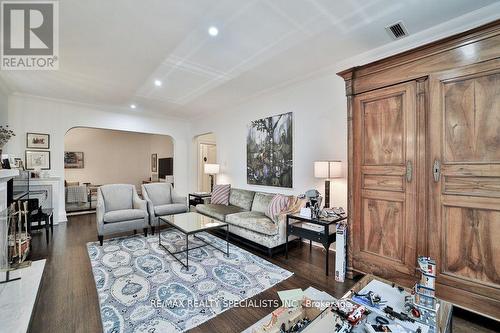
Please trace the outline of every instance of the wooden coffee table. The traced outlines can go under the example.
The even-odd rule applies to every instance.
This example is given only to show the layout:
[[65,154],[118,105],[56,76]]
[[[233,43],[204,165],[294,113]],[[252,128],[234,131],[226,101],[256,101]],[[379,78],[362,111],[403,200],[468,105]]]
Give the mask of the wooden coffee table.
[[[161,232],[158,232],[159,245],[171,255],[188,270],[189,268],[189,250],[193,250],[201,247],[210,246],[228,256],[229,256],[229,244],[228,240],[229,234],[229,224],[208,217],[195,212],[189,212],[180,214],[163,216],[159,216],[159,224],[164,223],[167,225],[176,229],[185,235],[186,245],[185,249],[180,251],[172,252],[161,243]],[[197,236],[196,234],[215,229],[222,229],[226,228],[226,251],[219,248],[204,239]],[[189,236],[191,235],[198,240],[203,242],[204,244],[189,248]],[[176,255],[182,253],[186,254],[186,263],[179,259]]]

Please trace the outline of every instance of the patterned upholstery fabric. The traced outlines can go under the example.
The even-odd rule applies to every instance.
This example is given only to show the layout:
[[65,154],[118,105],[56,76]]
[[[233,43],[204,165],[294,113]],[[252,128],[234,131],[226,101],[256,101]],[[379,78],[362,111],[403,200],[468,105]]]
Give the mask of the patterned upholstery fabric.
[[[229,225],[229,231],[234,234],[266,247],[271,248],[284,244],[286,239],[286,214],[297,213],[305,206],[305,200],[294,197],[288,197],[288,206],[276,216],[274,222],[265,215],[268,200],[272,200],[275,194],[259,193],[253,194],[256,192],[236,189],[231,189],[231,195],[235,194],[233,202],[245,200],[243,198],[251,198],[245,209],[234,205],[223,205],[211,204],[197,205],[196,210],[200,213],[211,217],[221,221],[226,221]],[[291,240],[296,237],[290,237]]]
[[287,209],[288,206],[290,201],[290,196],[277,195],[272,198],[267,210],[266,215],[267,216],[275,222],[277,221],[277,216],[282,212]]
[[265,214],[267,211],[270,203],[275,195],[275,194],[257,192],[254,197],[254,199],[252,205],[252,211],[263,213]]
[[228,206],[224,205],[212,204],[200,204],[196,206],[197,212],[214,218],[220,221],[225,221],[226,215],[242,212],[244,210],[235,206],[228,205]]
[[109,223],[125,221],[132,220],[141,219],[148,215],[147,214],[146,211],[139,209],[126,209],[124,210],[117,210],[108,212],[104,214],[104,223]]
[[99,188],[102,194],[104,201],[105,208],[106,212],[117,210],[133,209],[133,196],[134,186],[126,184],[114,184],[110,185],[104,185]]
[[212,192],[211,201],[212,204],[228,205],[229,203],[230,187],[230,185],[215,185]]
[[232,188],[230,192],[229,203],[231,205],[239,207],[247,211],[251,210],[252,204],[254,198],[255,192],[253,191],[246,190],[240,189],[236,189]]
[[262,213],[253,211],[245,212],[231,214],[226,216],[226,222],[244,228],[260,233],[271,236],[278,234],[278,226],[266,216]]

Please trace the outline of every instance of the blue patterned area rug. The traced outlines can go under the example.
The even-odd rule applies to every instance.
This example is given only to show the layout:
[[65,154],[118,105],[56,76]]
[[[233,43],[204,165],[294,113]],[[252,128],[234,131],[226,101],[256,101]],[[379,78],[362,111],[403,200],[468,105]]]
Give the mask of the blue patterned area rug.
[[[137,235],[128,237],[105,240],[102,247],[96,242],[86,244],[90,259],[98,293],[103,327],[104,332],[182,332],[197,326],[230,308],[239,305],[238,302],[253,296],[290,277],[294,274],[231,244],[229,257],[209,246],[189,251],[189,272],[158,244],[158,235],[146,237]],[[185,248],[185,236],[173,229],[161,232],[162,244],[173,252]],[[202,233],[198,235],[222,249],[226,249],[225,241],[207,233]],[[190,235],[189,246],[193,247],[204,244]],[[185,262],[185,254],[177,254],[178,258]]]

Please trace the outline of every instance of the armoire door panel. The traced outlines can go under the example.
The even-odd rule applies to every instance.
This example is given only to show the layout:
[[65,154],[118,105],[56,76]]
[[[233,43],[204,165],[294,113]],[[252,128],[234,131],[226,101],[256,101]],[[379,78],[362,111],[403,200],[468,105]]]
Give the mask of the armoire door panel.
[[500,198],[500,177],[489,177],[459,176],[446,176],[444,180],[444,188],[443,193],[453,195],[479,196]]
[[[430,181],[429,216],[430,255],[438,260],[438,270],[437,283],[485,297],[500,305],[500,148],[500,68],[500,60],[491,61],[433,75],[430,78],[430,89],[432,93],[430,106],[429,135],[431,161],[441,161],[441,176],[439,181]],[[429,165],[429,171],[433,168]]]
[[361,251],[365,252],[402,263],[404,262],[403,250],[404,232],[404,199],[400,201],[375,199],[368,197],[363,197],[363,208],[361,225],[362,235],[362,246]]
[[444,144],[444,163],[465,163],[500,162],[500,134],[495,125],[500,123],[500,73],[493,73],[482,76],[448,81],[443,83],[444,115],[444,129],[445,133]]
[[364,165],[391,165],[404,163],[404,127],[402,110],[404,101],[404,96],[400,94],[386,96],[372,100],[363,101],[362,111],[363,109],[364,137],[363,152]]
[[442,262],[442,270],[443,274],[451,274],[476,283],[492,286],[500,284],[500,241],[500,211],[461,207],[443,206],[444,234],[444,259]]
[[358,95],[354,98],[353,135],[356,139],[354,143],[354,170],[353,180],[355,189],[353,195],[354,206],[353,217],[353,264],[355,269],[388,277],[400,274],[413,275],[415,271],[416,253],[416,237],[406,237],[416,233],[415,202],[415,181],[407,177],[407,165],[415,161],[416,151],[416,82],[409,82],[402,84]]
[[363,173],[363,189],[380,190],[394,191],[403,192],[405,189],[405,181],[402,175],[387,175],[369,174]]

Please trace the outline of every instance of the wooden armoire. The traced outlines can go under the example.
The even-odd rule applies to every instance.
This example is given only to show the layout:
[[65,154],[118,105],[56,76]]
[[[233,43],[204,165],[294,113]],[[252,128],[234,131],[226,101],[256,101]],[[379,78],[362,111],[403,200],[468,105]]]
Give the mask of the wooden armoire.
[[500,20],[481,27],[366,65],[349,69],[338,74],[345,79],[348,108],[348,146],[349,153],[348,192],[350,234],[348,252],[348,273],[372,273],[406,285],[416,282],[416,259],[420,254],[436,258],[438,273],[436,284],[437,295],[459,306],[500,320]]

